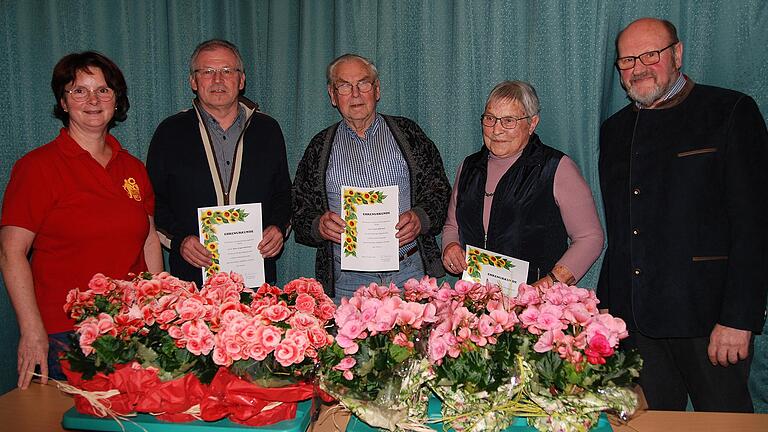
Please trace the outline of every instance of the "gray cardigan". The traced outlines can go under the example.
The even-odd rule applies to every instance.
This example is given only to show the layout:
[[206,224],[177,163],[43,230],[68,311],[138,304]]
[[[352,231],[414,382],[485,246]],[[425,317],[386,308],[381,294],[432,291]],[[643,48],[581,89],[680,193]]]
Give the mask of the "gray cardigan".
[[[434,277],[441,277],[445,275],[441,260],[441,255],[435,236],[441,232],[446,216],[451,190],[438,149],[415,122],[408,118],[382,115],[400,148],[409,168],[411,183],[412,210],[418,215],[421,223],[421,232],[417,240],[423,261],[425,273]],[[318,227],[320,218],[328,209],[325,177],[331,149],[339,122],[316,134],[309,144],[299,164],[294,182],[292,199],[293,215],[293,227],[298,243],[317,248],[315,269],[317,278],[330,296],[334,295],[333,251],[331,242],[321,238]]]

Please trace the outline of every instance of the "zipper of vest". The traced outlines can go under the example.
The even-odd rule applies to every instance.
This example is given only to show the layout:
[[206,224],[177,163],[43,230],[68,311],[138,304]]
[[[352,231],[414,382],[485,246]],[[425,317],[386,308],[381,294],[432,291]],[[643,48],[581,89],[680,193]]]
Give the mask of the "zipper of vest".
[[486,249],[487,247],[487,232],[484,232],[484,239],[483,248]]

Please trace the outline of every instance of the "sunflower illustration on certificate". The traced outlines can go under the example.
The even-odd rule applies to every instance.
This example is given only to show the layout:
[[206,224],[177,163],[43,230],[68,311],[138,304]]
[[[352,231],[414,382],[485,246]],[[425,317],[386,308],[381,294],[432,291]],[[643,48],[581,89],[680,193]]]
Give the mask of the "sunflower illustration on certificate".
[[395,236],[396,232],[395,227],[399,219],[399,211],[398,186],[389,186],[373,188],[358,188],[346,186],[342,186],[341,207],[345,228],[341,240],[341,270],[370,271],[395,271],[399,270],[398,240]]
[[529,263],[528,262],[469,245],[466,245],[466,257],[467,269],[464,271],[461,279],[481,283],[489,283],[498,285],[507,296],[513,297],[517,296],[519,285],[527,281]]
[[259,287],[265,282],[264,261],[258,249],[258,245],[262,239],[262,212],[260,203],[198,208],[199,220],[199,235],[201,243],[212,255],[212,266],[202,268],[203,280],[220,271],[235,272],[243,276],[246,287]]

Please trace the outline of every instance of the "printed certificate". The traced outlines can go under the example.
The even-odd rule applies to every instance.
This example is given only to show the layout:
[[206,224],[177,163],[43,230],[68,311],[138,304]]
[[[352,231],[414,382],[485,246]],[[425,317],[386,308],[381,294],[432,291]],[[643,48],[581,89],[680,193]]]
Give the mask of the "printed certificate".
[[399,219],[399,186],[390,186],[365,189],[342,186],[341,208],[342,212],[341,216],[346,225],[341,240],[341,270],[372,271],[399,271],[399,244],[395,228]]
[[507,296],[516,297],[518,292],[519,285],[527,281],[529,262],[503,255],[476,247],[468,245],[466,247],[466,257],[467,269],[464,271],[461,279],[481,283],[489,283],[498,285]]
[[258,245],[262,239],[262,215],[260,202],[254,204],[238,204],[226,206],[199,208],[199,233],[200,241],[212,255],[212,265],[202,269],[203,280],[220,271],[235,272],[243,276],[246,287],[259,287],[265,282],[264,261],[258,249]]

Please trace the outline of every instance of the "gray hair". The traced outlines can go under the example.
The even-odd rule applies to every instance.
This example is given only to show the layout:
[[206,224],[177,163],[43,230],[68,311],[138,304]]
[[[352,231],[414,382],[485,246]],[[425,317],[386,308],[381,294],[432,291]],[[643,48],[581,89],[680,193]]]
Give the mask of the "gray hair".
[[486,102],[486,106],[492,102],[503,101],[509,101],[507,102],[518,101],[522,106],[527,116],[532,117],[540,113],[540,102],[536,92],[532,85],[526,82],[514,80],[515,81],[504,81],[498,84],[493,88],[488,97]]
[[244,72],[243,62],[241,56],[237,47],[229,41],[221,39],[210,39],[199,44],[195,49],[190,59],[190,75],[194,74],[195,64],[199,55],[203,51],[213,50],[219,48],[224,48],[230,50],[235,56],[237,60],[237,68]]
[[379,77],[378,71],[375,65],[371,60],[359,55],[350,53],[346,53],[334,59],[327,67],[326,72],[327,84],[332,85],[336,79],[335,70],[340,63],[352,60],[358,60],[364,63],[368,68],[373,76],[373,82],[377,81]]

